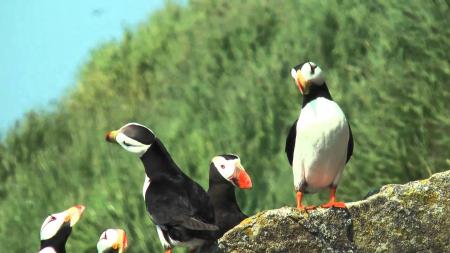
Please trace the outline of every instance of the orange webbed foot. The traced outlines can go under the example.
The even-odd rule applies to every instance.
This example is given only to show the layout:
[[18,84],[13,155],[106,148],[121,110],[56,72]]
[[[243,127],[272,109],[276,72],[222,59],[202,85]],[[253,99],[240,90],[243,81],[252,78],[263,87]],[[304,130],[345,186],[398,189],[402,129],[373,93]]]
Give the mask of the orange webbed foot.
[[333,207],[340,208],[346,208],[346,204],[343,202],[329,201],[331,202],[329,202],[320,206],[323,208],[329,208]]

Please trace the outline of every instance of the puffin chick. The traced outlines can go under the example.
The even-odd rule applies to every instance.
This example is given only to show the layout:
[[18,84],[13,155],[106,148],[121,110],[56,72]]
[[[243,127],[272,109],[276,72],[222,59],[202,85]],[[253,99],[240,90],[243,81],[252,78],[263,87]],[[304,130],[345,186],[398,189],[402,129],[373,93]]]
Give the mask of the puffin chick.
[[[341,208],[345,208],[345,203],[336,201],[335,194],[337,186],[341,178],[342,172],[346,164],[349,160],[353,152],[353,138],[350,126],[342,110],[336,102],[334,102],[329,91],[321,68],[316,64],[312,62],[307,62],[296,66],[291,70],[291,74],[303,96],[302,108],[299,117],[292,126],[286,140],[286,146],[285,151],[293,171],[295,188],[297,201],[297,208],[302,209],[306,208],[302,204],[302,198],[304,193],[313,193],[325,188],[330,188],[330,199],[328,203],[321,205],[325,208],[336,207]],[[316,207],[306,207],[307,209],[311,209]]]
[[46,218],[41,226],[40,235],[41,244],[39,253],[66,253],[65,246],[66,242],[71,233],[73,227],[78,221],[85,210],[85,206],[81,205],[77,205],[64,211],[57,213],[51,215]]
[[162,143],[148,127],[137,123],[128,123],[119,129],[106,133],[106,140],[113,143],[117,143],[124,149],[139,156],[145,171],[144,183],[142,191],[147,210],[153,223],[155,224],[160,241],[166,253],[172,252],[173,247],[180,246],[187,247],[194,250],[208,241],[215,240],[215,234],[218,228],[215,224],[214,211],[208,195],[201,186],[190,178],[180,169]]
[[120,229],[106,229],[101,235],[97,244],[97,247],[98,253],[123,253],[125,252],[128,245],[126,234],[124,230]]

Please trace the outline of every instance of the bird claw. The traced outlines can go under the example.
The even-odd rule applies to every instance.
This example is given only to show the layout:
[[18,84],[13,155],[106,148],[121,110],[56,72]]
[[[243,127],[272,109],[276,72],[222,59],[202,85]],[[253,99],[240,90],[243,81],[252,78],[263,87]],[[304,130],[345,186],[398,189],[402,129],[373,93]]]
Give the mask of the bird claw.
[[331,201],[333,202],[329,202],[320,206],[323,208],[329,208],[333,207],[340,208],[346,208],[346,204],[343,202],[339,202]]

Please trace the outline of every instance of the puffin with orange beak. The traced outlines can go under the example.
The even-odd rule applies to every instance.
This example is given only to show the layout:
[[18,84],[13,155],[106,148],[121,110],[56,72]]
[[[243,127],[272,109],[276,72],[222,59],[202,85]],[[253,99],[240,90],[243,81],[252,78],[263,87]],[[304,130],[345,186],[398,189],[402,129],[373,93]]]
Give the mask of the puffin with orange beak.
[[143,125],[136,123],[129,123],[117,130],[106,133],[106,140],[113,143],[117,143],[127,151],[136,154],[142,162],[145,170],[145,177],[142,191],[147,210],[153,222],[156,226],[160,241],[164,248],[166,253],[171,253],[174,246],[182,246],[187,247],[193,250],[202,245],[207,241],[215,240],[215,234],[218,228],[215,224],[214,210],[209,197],[202,187],[186,175],[177,165],[173,160],[161,141],[155,135],[150,129]]
[[243,167],[240,159],[237,155],[231,154],[224,154],[213,158],[210,165],[209,185],[208,194],[214,207],[215,217],[215,223],[219,228],[217,238],[220,238],[226,232],[237,225],[243,220],[248,217],[241,211],[236,199],[235,192],[235,187],[242,189],[248,189],[252,188],[252,181],[246,171]]
[[124,253],[128,245],[126,234],[124,230],[120,229],[106,229],[101,235],[97,244],[97,247],[98,253]]
[[336,201],[335,195],[336,189],[341,178],[342,172],[353,153],[353,138],[350,126],[346,118],[344,113],[337,103],[333,101],[325,80],[322,70],[318,65],[312,62],[306,62],[296,66],[291,70],[291,74],[294,79],[296,84],[303,96],[303,102],[299,117],[293,124],[287,137],[285,150],[288,159],[293,169],[294,181],[298,209],[312,209],[316,207],[303,207],[302,202],[303,194],[316,192],[324,188],[330,188],[330,199],[328,203],[322,205],[323,208],[337,207],[338,208],[345,208],[345,203]]
[[39,253],[66,253],[65,245],[74,225],[78,222],[85,209],[84,205],[77,205],[64,211],[50,215],[44,221],[41,227],[40,234],[41,244]]

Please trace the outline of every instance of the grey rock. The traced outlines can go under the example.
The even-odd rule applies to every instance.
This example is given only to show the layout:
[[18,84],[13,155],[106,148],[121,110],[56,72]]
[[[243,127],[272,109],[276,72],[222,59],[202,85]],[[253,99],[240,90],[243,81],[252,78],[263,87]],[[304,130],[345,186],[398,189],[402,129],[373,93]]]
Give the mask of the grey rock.
[[218,242],[219,252],[245,253],[250,252],[398,252],[450,252],[450,171],[435,174],[429,179],[411,182],[404,185],[387,185],[382,187],[379,192],[362,201],[347,203],[347,209],[325,209],[319,208],[313,211],[301,211],[291,207],[286,207],[261,212],[245,220],[239,225],[226,233]]

